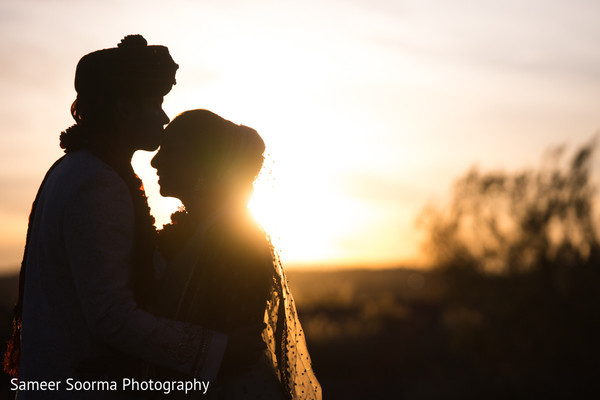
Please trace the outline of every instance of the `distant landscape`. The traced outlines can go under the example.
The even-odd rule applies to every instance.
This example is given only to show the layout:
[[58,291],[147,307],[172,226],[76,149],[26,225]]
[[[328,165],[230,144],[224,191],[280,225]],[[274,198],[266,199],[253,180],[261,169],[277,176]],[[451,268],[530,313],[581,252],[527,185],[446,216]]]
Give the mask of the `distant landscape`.
[[[536,278],[530,276],[525,278],[488,277],[471,273],[446,270],[425,271],[406,269],[384,270],[288,270],[288,277],[307,336],[315,370],[323,388],[325,399],[485,399],[528,398],[574,398],[592,388],[597,376],[600,353],[597,338],[600,332],[597,302],[599,296],[588,292],[579,294],[587,296],[587,304],[560,300]],[[0,326],[3,344],[10,328],[9,308],[16,295],[16,276],[0,278],[1,310]],[[12,398],[5,374],[0,399]],[[591,290],[596,282],[589,282]]]
[[[425,373],[436,368],[428,365],[428,359],[434,357],[442,334],[439,318],[440,311],[437,306],[442,289],[441,282],[432,274],[414,270],[395,269],[374,271],[368,270],[309,270],[288,270],[288,277],[307,337],[315,369],[323,387],[325,398],[332,399],[387,398],[413,394],[418,397],[430,390]],[[3,347],[11,327],[10,310],[17,294],[17,275],[0,277],[0,329]],[[3,375],[1,399],[13,397],[8,385],[8,377]]]

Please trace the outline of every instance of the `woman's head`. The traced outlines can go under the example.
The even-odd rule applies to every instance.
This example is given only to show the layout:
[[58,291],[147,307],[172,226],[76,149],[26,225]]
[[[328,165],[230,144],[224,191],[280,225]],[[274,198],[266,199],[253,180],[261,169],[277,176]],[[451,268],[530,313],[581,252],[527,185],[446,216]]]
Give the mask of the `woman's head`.
[[233,123],[207,110],[191,110],[178,115],[166,128],[161,148],[152,161],[152,166],[157,169],[162,196],[179,197],[189,209],[190,202],[207,202],[213,204],[232,201],[246,204],[252,192],[252,184],[260,171],[264,160],[265,143],[254,129]]
[[97,147],[116,139],[115,135],[126,136],[118,139],[129,141],[133,149],[155,150],[158,146],[163,126],[168,122],[168,118],[162,109],[162,99],[175,83],[175,73],[179,66],[172,60],[166,46],[148,46],[146,41],[141,35],[131,35],[125,37],[117,47],[96,51],[82,57],[77,66],[75,78],[75,86],[77,97],[71,108],[71,113],[76,122],[76,128],[72,129],[61,136],[61,145],[67,152],[80,147]]

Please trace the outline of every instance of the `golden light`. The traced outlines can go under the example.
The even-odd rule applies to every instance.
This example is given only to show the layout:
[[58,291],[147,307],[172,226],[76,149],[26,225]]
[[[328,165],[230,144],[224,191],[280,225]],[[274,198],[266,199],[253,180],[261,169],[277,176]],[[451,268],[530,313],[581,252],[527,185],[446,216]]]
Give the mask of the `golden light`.
[[255,185],[255,193],[249,206],[256,219],[262,224],[271,237],[275,246],[280,252],[284,260],[302,264],[326,264],[347,263],[349,255],[344,245],[344,239],[349,236],[356,235],[366,224],[369,218],[368,208],[357,200],[328,189],[325,181],[311,181],[306,186],[289,176],[290,181],[274,183],[268,179],[259,179]]
[[[258,131],[265,141],[267,157],[265,171],[255,184],[255,193],[248,207],[270,235],[284,262],[296,264],[369,264],[373,251],[368,247],[374,245],[380,254],[382,240],[361,239],[362,232],[373,231],[373,227],[381,218],[366,198],[350,193],[342,180],[362,163],[370,162],[378,168],[389,169],[382,157],[372,150],[376,143],[370,133],[380,130],[383,121],[374,119],[365,107],[353,109],[352,115],[348,115],[348,107],[335,98],[334,92],[349,90],[332,86],[332,76],[348,73],[345,66],[367,62],[359,57],[336,59],[317,37],[297,37],[288,32],[279,37],[264,36],[259,33],[245,39],[235,36],[222,38],[219,46],[204,49],[198,56],[202,60],[181,60],[181,65],[199,64],[204,66],[204,70],[189,71],[182,67],[178,75],[178,83],[165,99],[164,108],[171,119],[186,109],[206,108],[236,123],[250,126]],[[151,206],[159,228],[169,220],[168,216],[181,204],[175,199],[160,199],[154,171],[148,166],[150,155],[144,160],[135,160],[134,165],[144,180]]]

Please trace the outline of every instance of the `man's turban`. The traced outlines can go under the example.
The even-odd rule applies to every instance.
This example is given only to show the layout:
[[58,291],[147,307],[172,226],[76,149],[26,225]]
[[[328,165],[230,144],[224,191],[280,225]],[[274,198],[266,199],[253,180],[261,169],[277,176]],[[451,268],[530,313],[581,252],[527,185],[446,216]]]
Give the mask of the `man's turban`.
[[140,35],[130,35],[125,37],[117,47],[95,51],[82,57],[77,66],[75,78],[75,88],[79,96],[117,95],[130,96],[148,96],[166,95],[175,83],[175,73],[178,67],[171,57],[167,48],[163,46],[148,46],[146,40]]

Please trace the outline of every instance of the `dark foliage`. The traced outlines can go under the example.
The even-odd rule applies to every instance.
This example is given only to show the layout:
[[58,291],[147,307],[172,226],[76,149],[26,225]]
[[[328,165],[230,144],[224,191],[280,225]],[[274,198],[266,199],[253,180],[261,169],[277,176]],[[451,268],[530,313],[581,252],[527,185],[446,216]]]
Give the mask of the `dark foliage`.
[[451,204],[445,209],[427,207],[423,219],[429,235],[426,246],[447,286],[444,302],[446,325],[450,334],[449,353],[472,366],[485,383],[492,381],[499,392],[515,397],[535,396],[572,398],[598,391],[595,379],[599,374],[600,342],[600,248],[597,230],[597,216],[594,211],[595,191],[591,179],[591,164],[594,144],[590,143],[579,149],[567,165],[561,166],[560,160],[563,148],[552,150],[541,168],[516,173],[498,172],[482,173],[474,168],[457,181]]
[[500,171],[482,173],[475,167],[456,182],[451,202],[444,208],[427,206],[420,219],[427,232],[426,253],[432,257],[433,264],[442,268],[464,268],[486,273],[512,275],[536,270],[573,268],[594,263],[599,257],[600,248],[594,211],[595,189],[591,181],[591,164],[594,147],[593,142],[579,149],[567,165],[561,165],[562,147],[550,151],[540,168],[511,173]]

